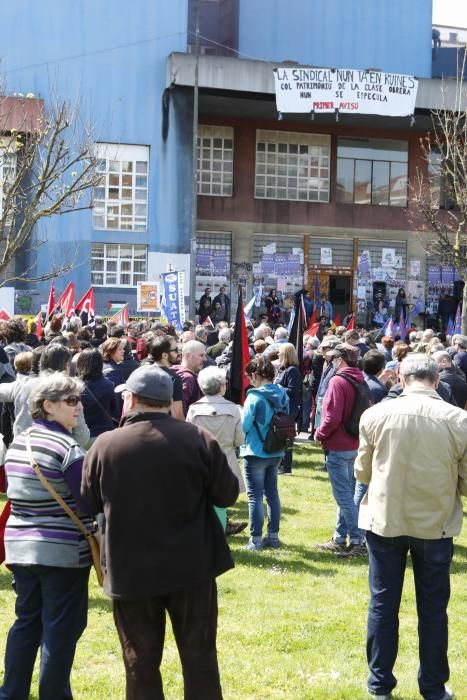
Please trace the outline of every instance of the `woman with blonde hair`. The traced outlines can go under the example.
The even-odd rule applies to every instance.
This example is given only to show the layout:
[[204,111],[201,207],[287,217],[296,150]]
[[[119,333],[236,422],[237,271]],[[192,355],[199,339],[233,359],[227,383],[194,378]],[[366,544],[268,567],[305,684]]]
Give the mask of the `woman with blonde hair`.
[[[289,400],[289,414],[297,420],[301,409],[302,393],[302,375],[299,368],[299,363],[297,353],[293,344],[289,343],[282,343],[279,348],[279,369],[273,383],[281,385],[286,390]],[[292,473],[292,466],[293,448],[286,450],[281,464],[278,470],[278,474],[283,475]]]

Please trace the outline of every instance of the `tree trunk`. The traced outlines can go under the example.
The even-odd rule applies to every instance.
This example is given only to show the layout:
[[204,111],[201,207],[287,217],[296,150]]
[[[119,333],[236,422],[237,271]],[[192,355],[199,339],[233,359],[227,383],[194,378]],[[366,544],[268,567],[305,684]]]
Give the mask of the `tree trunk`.
[[462,304],[461,321],[461,332],[463,335],[467,335],[467,279],[464,279],[464,284]]

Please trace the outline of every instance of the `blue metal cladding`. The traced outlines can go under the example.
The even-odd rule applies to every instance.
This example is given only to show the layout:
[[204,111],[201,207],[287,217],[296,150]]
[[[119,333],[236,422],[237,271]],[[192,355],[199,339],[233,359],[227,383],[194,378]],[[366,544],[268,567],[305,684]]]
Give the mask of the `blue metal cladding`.
[[[145,145],[150,148],[148,220],[148,232],[136,233],[128,231],[93,231],[92,212],[88,210],[50,219],[40,225],[38,237],[47,232],[48,243],[38,250],[36,272],[40,274],[50,269],[51,261],[60,262],[66,249],[68,257],[75,256],[77,265],[71,274],[55,283],[59,290],[71,279],[75,282],[78,296],[90,285],[90,257],[92,241],[148,244],[150,250],[182,252],[188,251],[191,214],[191,94],[181,95],[177,106],[170,100],[168,137],[162,140],[162,98],[165,86],[167,57],[172,51],[186,51],[187,0],[137,0],[111,3],[88,0],[42,0],[38,2],[4,5],[0,27],[2,70],[5,74],[8,93],[32,92],[47,103],[56,96],[80,104],[81,114],[94,123],[93,133],[95,141]],[[134,297],[134,290],[123,289],[120,293],[107,294],[112,298],[123,296]],[[41,302],[46,298],[49,286],[49,282],[40,285]]]
[[291,60],[304,64],[361,69],[376,68],[388,72],[404,73],[426,78],[431,78],[431,58],[432,0],[240,0],[239,49],[241,56],[265,60],[280,61]]

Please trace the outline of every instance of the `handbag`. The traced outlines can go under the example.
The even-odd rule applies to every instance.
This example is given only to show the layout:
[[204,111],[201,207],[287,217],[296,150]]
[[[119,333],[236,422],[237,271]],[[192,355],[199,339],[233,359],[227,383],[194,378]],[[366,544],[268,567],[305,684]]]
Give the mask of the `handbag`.
[[89,546],[98,582],[101,587],[103,586],[103,573],[100,560],[100,544],[95,534],[90,532],[87,528],[43,475],[37,463],[34,459],[31,446],[30,435],[28,432],[26,435],[26,446],[30,463],[40,481],[50,494],[59,504],[64,510],[73,522],[85,536]]
[[7,501],[0,515],[0,565],[4,562],[6,557],[4,539],[6,524],[10,515],[11,507],[10,501]]

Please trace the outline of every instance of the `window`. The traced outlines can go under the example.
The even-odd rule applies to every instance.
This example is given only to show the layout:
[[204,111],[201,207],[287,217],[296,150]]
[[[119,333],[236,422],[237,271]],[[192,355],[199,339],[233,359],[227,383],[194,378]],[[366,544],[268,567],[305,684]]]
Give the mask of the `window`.
[[[440,153],[435,151],[431,151],[428,166],[428,175],[430,183],[432,201],[435,206],[440,209],[458,210],[452,176],[450,176],[443,167],[442,162],[442,157]],[[453,171],[453,160],[447,165],[447,169]]]
[[384,139],[365,139],[339,138],[337,156],[337,201],[341,203],[378,205],[407,207],[408,142],[404,141]]
[[449,32],[449,42],[452,43],[456,43],[458,40],[458,33],[456,32]]
[[233,190],[233,128],[200,125],[198,129],[197,169],[198,173],[198,194],[220,196],[232,196]]
[[95,243],[92,247],[91,268],[91,284],[95,286],[120,286],[135,287],[139,281],[145,281],[147,272],[147,249],[145,245]]
[[[0,150],[0,217],[3,216],[5,198],[8,192],[8,187],[11,186],[14,180],[16,172],[16,154],[9,152],[6,150]],[[7,217],[6,225],[9,226],[11,223],[13,212],[10,208],[10,212]]]
[[258,130],[256,148],[255,197],[260,198],[320,202],[329,202],[330,136],[301,133]]
[[143,231],[147,231],[148,183],[148,172],[149,148],[145,146],[140,146],[98,143],[96,147],[99,159],[98,172],[102,174],[101,182],[94,190],[93,227],[99,229]]

